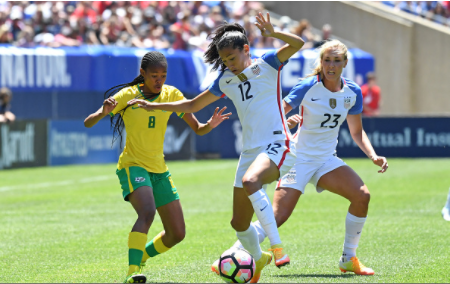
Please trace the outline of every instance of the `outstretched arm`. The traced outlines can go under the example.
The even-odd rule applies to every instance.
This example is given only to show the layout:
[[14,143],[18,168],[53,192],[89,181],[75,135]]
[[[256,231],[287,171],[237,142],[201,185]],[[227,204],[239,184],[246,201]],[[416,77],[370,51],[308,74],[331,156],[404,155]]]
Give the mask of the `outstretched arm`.
[[196,134],[201,136],[206,134],[223,122],[225,120],[229,119],[229,117],[232,113],[223,114],[223,113],[226,109],[226,107],[222,108],[219,112],[219,107],[217,107],[212,117],[208,120],[206,124],[200,123],[193,114],[189,113],[185,114],[183,118],[188,125],[193,129]]
[[374,164],[379,166],[382,168],[377,172],[383,173],[387,170],[388,166],[387,159],[381,156],[378,156],[372,146],[370,141],[367,136],[367,135],[363,129],[362,122],[361,114],[353,115],[347,115],[347,121],[351,135],[353,139],[362,151],[372,160]]
[[132,105],[136,104],[140,107],[145,109],[149,111],[154,110],[162,110],[174,112],[185,113],[194,113],[202,109],[213,102],[217,101],[220,97],[216,96],[208,90],[202,93],[193,99],[191,100],[184,100],[175,102],[167,103],[153,103],[140,99],[133,99],[128,101],[128,105]]
[[279,39],[287,43],[287,44],[280,48],[277,52],[277,56],[280,62],[284,62],[290,58],[294,54],[301,49],[305,42],[299,37],[293,34],[280,31],[275,32],[272,24],[270,21],[270,16],[267,12],[267,19],[265,19],[261,12],[256,17],[257,22],[255,24],[260,30],[262,36],[267,37],[271,37]]

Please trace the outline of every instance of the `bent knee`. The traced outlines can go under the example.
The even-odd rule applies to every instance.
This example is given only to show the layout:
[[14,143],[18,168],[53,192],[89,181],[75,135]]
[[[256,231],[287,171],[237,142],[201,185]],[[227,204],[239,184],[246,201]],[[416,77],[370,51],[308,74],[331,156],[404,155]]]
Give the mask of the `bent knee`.
[[364,185],[359,188],[358,193],[355,199],[357,199],[354,201],[365,204],[369,204],[370,200],[370,193],[366,185]]
[[174,245],[179,243],[183,241],[185,239],[186,233],[185,229],[180,229],[170,233],[169,237]]
[[251,176],[244,176],[242,182],[244,190],[246,191],[248,195],[250,195],[262,188],[262,184],[258,179],[257,177]]
[[153,222],[156,212],[156,210],[154,209],[147,209],[140,213],[139,212],[138,218],[139,218],[143,219],[146,224],[151,224]]

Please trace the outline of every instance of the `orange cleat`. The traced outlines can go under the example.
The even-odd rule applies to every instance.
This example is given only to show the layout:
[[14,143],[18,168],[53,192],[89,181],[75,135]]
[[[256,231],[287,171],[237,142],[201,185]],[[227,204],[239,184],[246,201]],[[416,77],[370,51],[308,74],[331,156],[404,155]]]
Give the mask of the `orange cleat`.
[[339,267],[341,271],[341,272],[346,273],[347,271],[352,272],[353,272],[358,275],[374,275],[374,271],[370,268],[366,267],[361,263],[357,257],[351,257],[349,261],[346,256],[342,256],[339,262]]
[[273,254],[275,259],[275,265],[279,268],[281,268],[283,266],[288,265],[290,264],[290,260],[289,256],[285,253],[283,251],[283,247],[282,249],[281,244],[277,245],[275,245],[268,251],[272,251]]

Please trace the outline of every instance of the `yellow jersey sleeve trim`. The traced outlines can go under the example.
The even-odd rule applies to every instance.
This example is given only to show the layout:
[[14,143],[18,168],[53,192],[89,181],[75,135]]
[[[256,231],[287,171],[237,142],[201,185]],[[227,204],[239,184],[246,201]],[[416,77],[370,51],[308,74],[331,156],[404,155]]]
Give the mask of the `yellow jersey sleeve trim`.
[[186,114],[184,113],[180,113],[178,116],[181,118],[184,118],[182,117]]

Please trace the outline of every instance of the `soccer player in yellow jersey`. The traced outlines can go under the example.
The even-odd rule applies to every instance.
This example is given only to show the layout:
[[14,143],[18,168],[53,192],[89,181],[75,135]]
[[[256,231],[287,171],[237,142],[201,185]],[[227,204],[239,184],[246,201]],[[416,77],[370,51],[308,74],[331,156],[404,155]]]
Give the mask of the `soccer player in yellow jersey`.
[[[153,102],[173,102],[185,99],[182,93],[174,87],[164,84],[167,74],[167,60],[161,52],[152,51],[145,54],[141,62],[140,75],[130,83],[119,85],[108,90],[105,94],[107,98],[100,109],[86,118],[84,123],[86,127],[92,127],[101,119],[109,114],[115,131],[120,137],[124,126],[127,134],[125,147],[119,159],[116,173],[120,181],[125,201],[129,201],[137,213],[138,217],[129,235],[129,269],[125,283],[146,283],[146,277],[142,273],[142,268],[149,257],[153,257],[166,251],[184,239],[185,235],[185,224],[178,193],[164,160],[163,148],[164,136],[169,118],[172,112],[159,110],[151,111],[132,105],[128,106],[128,101],[137,98]],[[223,114],[225,108],[219,111],[218,107],[206,124],[199,123],[193,114],[176,113],[199,135],[204,135],[220,124],[223,120],[228,119],[231,113]],[[155,216],[157,210],[163,223],[164,230],[147,243],[147,234]]]

